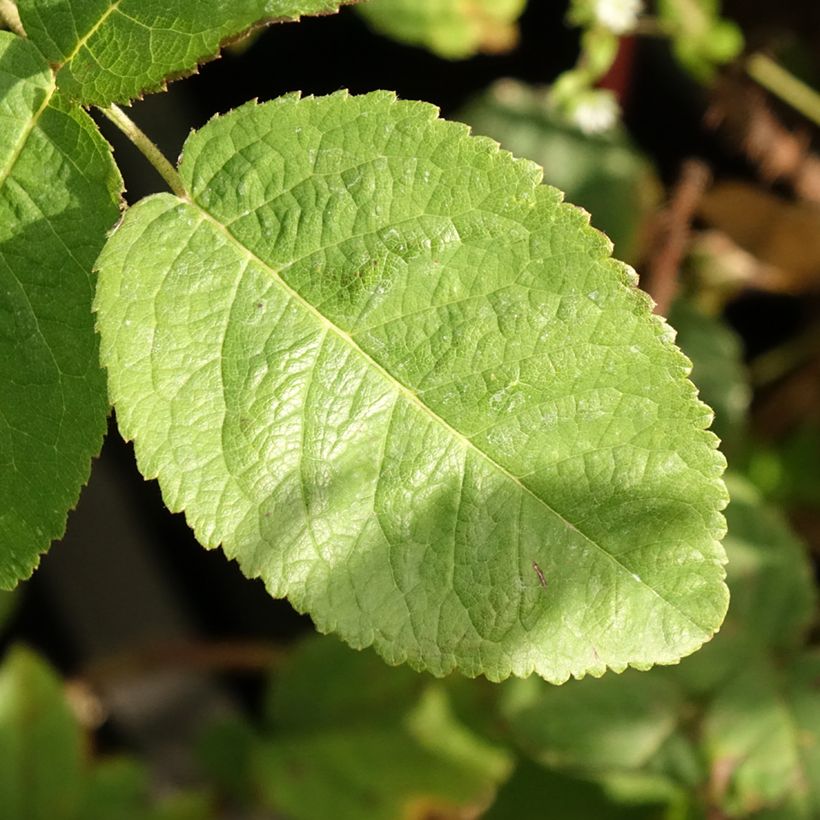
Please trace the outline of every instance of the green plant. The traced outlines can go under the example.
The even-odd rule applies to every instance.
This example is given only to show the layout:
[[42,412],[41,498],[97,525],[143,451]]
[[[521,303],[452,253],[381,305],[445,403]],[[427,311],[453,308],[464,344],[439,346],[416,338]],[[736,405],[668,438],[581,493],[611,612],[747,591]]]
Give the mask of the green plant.
[[[608,242],[541,180],[540,169],[437,117],[433,107],[378,93],[252,103],[213,121],[187,140],[179,168],[173,168],[116,105],[191,70],[223,41],[259,21],[331,10],[328,2],[217,4],[180,5],[54,4],[25,0],[17,5],[26,37],[4,34],[8,149],[5,161],[7,325],[7,469],[4,475],[12,513],[4,519],[2,577],[7,586],[30,573],[47,541],[59,534],[98,446],[109,400],[147,478],[159,478],[168,507],[183,511],[204,546],[220,546],[249,574],[358,648],[372,644],[388,659],[443,674],[455,668],[497,679],[536,672],[555,683],[590,672],[674,662],[710,638],[725,614],[722,459],[707,428],[711,416],[686,379],[687,363],[626,267],[610,260]],[[104,142],[82,106],[96,105],[144,151],[173,191],[132,206],[105,243],[117,214],[119,177]],[[94,305],[109,393],[99,370],[91,307],[93,265],[99,278]]]
[[[542,174],[615,239],[615,254],[636,263],[647,258],[646,228],[663,192],[657,174],[620,125],[616,95],[598,86],[614,64],[623,34],[663,35],[687,71],[704,83],[739,52],[743,39],[711,0],[661,0],[649,17],[638,2],[574,1],[567,19],[583,28],[578,63],[543,91],[504,81],[461,112],[476,134],[423,102],[405,101],[386,91],[254,101],[214,118],[187,138],[179,164],[171,163],[121,107],[189,73],[228,43],[265,24],[338,11],[342,0],[0,0],[0,115],[0,585],[10,589],[31,574],[75,504],[102,441],[110,407],[146,479],[158,479],[166,506],[183,513],[204,548],[220,547],[243,571],[357,650],[315,635],[276,660],[262,716],[219,719],[198,747],[201,786],[158,799],[142,762],[90,756],[82,687],[68,687],[32,651],[14,648],[0,667],[0,815],[40,820],[176,820],[218,817],[224,806],[297,818],[541,817],[547,803],[557,816],[650,818],[815,817],[820,813],[820,712],[815,694],[819,658],[807,639],[817,601],[805,547],[737,469],[725,482],[716,431],[728,453],[777,498],[807,497],[782,479],[787,453],[750,444],[748,380],[735,334],[685,292],[665,319],[655,315],[631,268],[611,258],[612,242]],[[511,46],[524,3],[375,0],[356,9],[374,29],[452,59]],[[124,207],[120,173],[97,123],[105,116],[143,153],[170,190]],[[812,93],[792,78],[786,83],[803,110],[814,111]],[[750,67],[780,88],[784,77],[760,56]]]

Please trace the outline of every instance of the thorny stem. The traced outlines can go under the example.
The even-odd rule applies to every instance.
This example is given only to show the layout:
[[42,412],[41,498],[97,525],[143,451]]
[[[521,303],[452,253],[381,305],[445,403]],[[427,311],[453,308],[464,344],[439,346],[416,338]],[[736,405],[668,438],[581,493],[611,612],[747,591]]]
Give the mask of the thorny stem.
[[768,91],[790,105],[814,123],[820,126],[820,94],[781,66],[765,54],[757,53],[748,58],[746,69],[749,76]]
[[9,30],[21,37],[27,37],[24,29],[16,6],[12,0],[0,0],[0,21],[6,24]]
[[123,133],[140,151],[168,185],[172,192],[181,198],[188,199],[188,195],[181,178],[175,168],[143,131],[117,105],[113,104],[109,107],[98,110],[119,128]]

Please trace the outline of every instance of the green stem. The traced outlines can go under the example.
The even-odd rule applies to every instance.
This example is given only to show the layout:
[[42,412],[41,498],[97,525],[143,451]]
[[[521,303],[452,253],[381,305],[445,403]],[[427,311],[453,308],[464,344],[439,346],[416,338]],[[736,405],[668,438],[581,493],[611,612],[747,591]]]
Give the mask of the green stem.
[[748,60],[746,67],[747,73],[758,83],[771,93],[790,105],[814,123],[820,126],[820,94],[781,66],[769,57],[760,53],[752,55]]
[[0,0],[0,20],[7,26],[9,30],[21,37],[27,37],[24,29],[15,3],[10,0]]
[[188,195],[182,180],[177,171],[170,162],[140,128],[117,105],[113,104],[107,108],[100,108],[101,113],[119,128],[123,133],[140,151],[168,185],[172,192],[181,198],[188,199]]

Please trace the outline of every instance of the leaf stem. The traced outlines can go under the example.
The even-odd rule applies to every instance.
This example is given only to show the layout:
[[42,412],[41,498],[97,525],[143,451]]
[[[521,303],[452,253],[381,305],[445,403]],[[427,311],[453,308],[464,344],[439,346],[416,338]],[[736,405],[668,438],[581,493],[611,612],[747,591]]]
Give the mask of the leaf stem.
[[746,69],[749,76],[771,93],[790,105],[814,123],[820,126],[820,94],[781,66],[771,58],[761,53],[755,53],[748,59]]
[[10,0],[0,0],[0,21],[6,24],[9,30],[21,37],[26,37],[26,33],[23,27],[16,4]]
[[150,139],[123,110],[113,103],[110,107],[99,109],[101,113],[119,128],[123,133],[140,151],[168,185],[172,192],[181,198],[188,200],[188,195],[181,178],[171,163]]

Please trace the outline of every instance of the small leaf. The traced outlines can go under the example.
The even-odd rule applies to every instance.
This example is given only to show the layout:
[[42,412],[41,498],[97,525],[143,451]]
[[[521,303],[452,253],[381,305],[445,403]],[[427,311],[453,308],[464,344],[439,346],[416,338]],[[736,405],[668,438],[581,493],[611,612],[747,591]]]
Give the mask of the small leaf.
[[720,17],[721,0],[659,0],[657,12],[661,22],[671,35],[675,54],[680,61],[694,76],[705,81],[712,79],[717,67],[734,59],[742,52],[744,43],[742,32],[735,24]]
[[541,170],[438,118],[434,107],[376,94],[250,104],[212,122],[187,141],[180,172],[190,198],[156,195],[131,209],[101,256],[97,310],[110,388],[124,436],[134,439],[142,474],[159,478],[167,505],[184,512],[202,544],[222,547],[252,576],[358,648],[373,643],[386,659],[443,674],[455,668],[497,679],[536,671],[553,682],[611,668],[674,662],[710,638],[725,614],[722,459],[706,427],[711,416],[686,379],[688,366],[626,267],[609,259],[609,242],[541,180]]
[[51,670],[30,651],[16,647],[7,654],[0,669],[0,804],[4,820],[74,820],[82,788],[83,737],[64,697],[61,682]]
[[91,458],[98,453],[105,429],[108,403],[91,310],[93,290],[91,267],[118,215],[121,181],[107,146],[92,120],[81,109],[69,106],[55,88],[53,74],[34,45],[5,32],[0,32],[0,57],[5,68],[0,76],[0,118],[3,124],[0,145],[0,384],[0,499],[0,586],[8,588],[30,575],[50,542],[63,534],[67,516],[89,474]]
[[273,22],[298,20],[300,16],[333,13],[348,0],[18,0],[19,12],[28,37],[57,68],[57,85],[67,96],[84,104],[107,105],[113,102],[126,102],[145,93],[161,90],[167,81],[192,73],[199,64],[215,57],[223,44],[257,26]]
[[443,57],[451,59],[463,59],[480,52],[496,53],[509,50],[516,44],[518,37],[517,19],[524,10],[526,0],[472,0],[466,3],[461,0],[371,0],[357,8],[376,31],[408,44],[425,47]]

